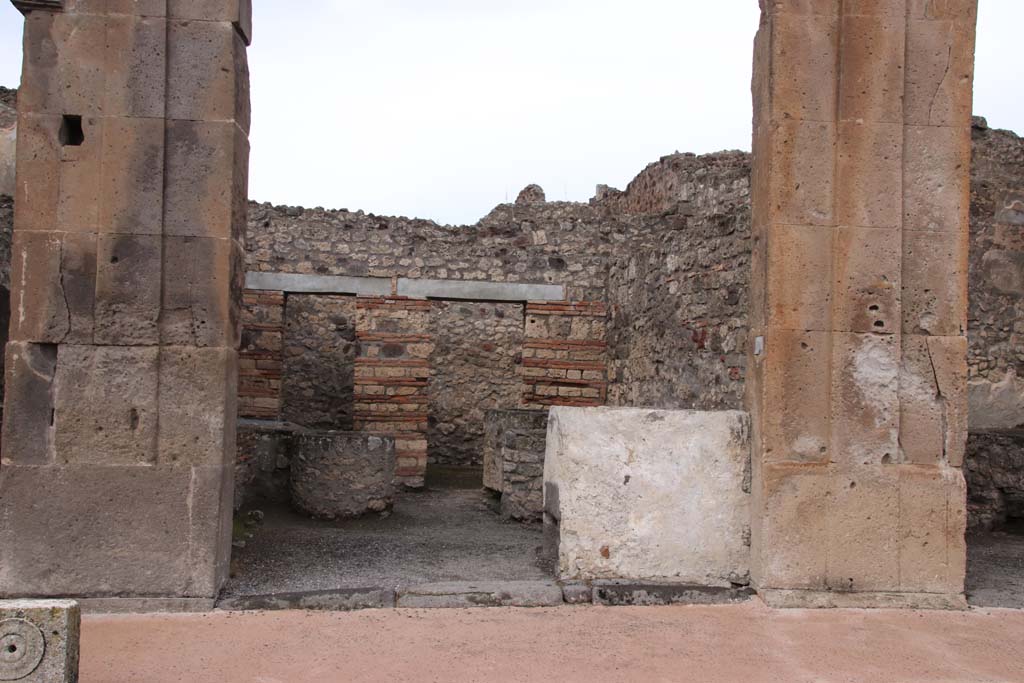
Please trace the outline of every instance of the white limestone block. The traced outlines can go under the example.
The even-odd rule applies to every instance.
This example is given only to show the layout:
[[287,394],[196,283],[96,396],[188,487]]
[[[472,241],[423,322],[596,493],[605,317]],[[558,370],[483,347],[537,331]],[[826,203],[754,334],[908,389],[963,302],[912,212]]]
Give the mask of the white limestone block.
[[559,575],[563,579],[620,579],[668,581],[713,586],[747,582],[749,575],[749,473],[750,451],[748,414],[741,412],[670,411],[627,408],[589,408],[553,407],[550,412],[545,465],[545,508],[548,524],[557,523]]

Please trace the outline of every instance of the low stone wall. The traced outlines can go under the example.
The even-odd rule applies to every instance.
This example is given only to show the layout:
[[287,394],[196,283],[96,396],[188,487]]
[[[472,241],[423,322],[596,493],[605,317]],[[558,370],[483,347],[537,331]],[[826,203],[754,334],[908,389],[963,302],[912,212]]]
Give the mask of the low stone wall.
[[484,461],[484,486],[501,494],[501,512],[506,517],[523,521],[540,521],[543,510],[543,479],[548,415],[546,410],[490,410],[485,414]]
[[248,503],[254,501],[266,501],[278,503],[287,503],[291,501],[290,484],[291,436],[304,430],[300,426],[289,422],[239,419],[237,430],[237,453],[235,469],[235,484],[234,507],[236,511]]
[[1010,430],[996,430],[973,433],[969,436],[964,470],[968,492],[968,524],[971,529],[990,530],[999,526],[1011,519],[1024,519],[1024,429]]
[[395,466],[395,440],[389,437],[350,432],[303,432],[292,437],[293,455],[291,459],[291,484],[292,504],[301,511],[317,518],[330,519],[356,517],[372,512],[382,513],[389,510],[393,506]]
[[568,580],[612,579],[661,581],[723,587],[749,583],[750,485],[749,417],[743,412],[707,412],[634,409],[554,407],[550,412],[544,474],[545,533],[555,542],[559,577]]

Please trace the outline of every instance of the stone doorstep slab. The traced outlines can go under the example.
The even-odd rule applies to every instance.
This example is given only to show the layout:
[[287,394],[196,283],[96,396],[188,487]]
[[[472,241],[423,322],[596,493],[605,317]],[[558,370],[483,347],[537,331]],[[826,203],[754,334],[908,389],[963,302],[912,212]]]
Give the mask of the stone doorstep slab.
[[550,607],[563,605],[563,588],[554,581],[525,581],[485,582],[450,582],[423,584],[399,590],[397,604],[398,608],[461,608],[484,607]]
[[964,594],[874,592],[854,592],[801,590],[764,589],[758,595],[768,607],[778,609],[894,609],[963,611],[969,608]]
[[319,591],[297,592],[231,597],[218,601],[216,609],[226,611],[289,610],[348,611],[370,609],[393,608],[396,603],[396,592],[390,589],[378,588],[356,588]]
[[643,582],[600,580],[592,582],[592,599],[594,604],[609,606],[705,605],[732,604],[750,600],[757,592],[749,587],[718,587],[662,582]]
[[215,601],[207,598],[80,598],[76,599],[80,606],[83,614],[138,614],[161,613],[201,613],[213,610]]
[[212,611],[305,610],[343,611],[392,608],[538,607],[589,604],[610,606],[708,605],[744,602],[758,596],[771,609],[847,608],[957,610],[968,609],[964,595],[912,593],[850,593],[819,591],[766,589],[759,594],[750,587],[727,588],[663,583],[599,580],[593,581],[456,582],[424,584],[403,589],[360,588],[231,597],[216,602],[207,599],[127,598],[89,598],[77,600],[84,614],[198,613]]
[[114,598],[84,599],[79,601],[85,614],[150,613],[184,613],[213,611],[263,611],[286,610],[351,611],[366,609],[415,608],[542,607],[554,607],[564,605],[596,604],[608,606],[631,606],[685,604],[728,604],[749,600],[755,591],[748,588],[728,588],[659,583],[620,581],[534,581],[437,582],[401,587],[397,589],[372,587],[235,596],[216,601],[201,599]]

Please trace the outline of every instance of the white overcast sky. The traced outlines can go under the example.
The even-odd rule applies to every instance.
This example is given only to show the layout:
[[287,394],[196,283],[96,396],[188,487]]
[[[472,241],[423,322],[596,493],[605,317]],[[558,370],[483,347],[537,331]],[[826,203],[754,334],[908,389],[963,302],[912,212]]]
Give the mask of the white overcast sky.
[[[256,200],[431,218],[443,223],[471,223],[533,181],[544,186],[549,199],[585,201],[599,182],[622,187],[647,164],[675,150],[697,152],[750,148],[750,82],[752,42],[758,21],[757,0],[359,0],[254,0],[254,43],[250,50],[253,108],[250,196]],[[1020,27],[1024,25],[1024,0],[980,0],[975,112],[988,117],[990,124],[1024,133],[1024,60],[1020,55]],[[21,17],[6,0],[0,0],[0,84],[14,86],[19,82]]]

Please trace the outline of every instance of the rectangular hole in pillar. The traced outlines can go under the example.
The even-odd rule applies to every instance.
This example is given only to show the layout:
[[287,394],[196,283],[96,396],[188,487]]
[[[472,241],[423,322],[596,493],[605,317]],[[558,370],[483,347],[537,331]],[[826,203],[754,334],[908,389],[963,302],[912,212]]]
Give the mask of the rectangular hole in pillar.
[[62,146],[81,146],[84,142],[85,138],[82,123],[82,117],[79,115],[63,115],[59,138],[60,142]]

